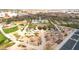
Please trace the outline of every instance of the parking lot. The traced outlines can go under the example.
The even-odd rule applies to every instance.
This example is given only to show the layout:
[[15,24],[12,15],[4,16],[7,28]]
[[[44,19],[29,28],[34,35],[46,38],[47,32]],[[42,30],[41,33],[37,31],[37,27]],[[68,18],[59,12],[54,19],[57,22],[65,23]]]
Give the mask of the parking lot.
[[79,29],[77,29],[77,30],[71,37],[60,49],[61,50],[79,50]]

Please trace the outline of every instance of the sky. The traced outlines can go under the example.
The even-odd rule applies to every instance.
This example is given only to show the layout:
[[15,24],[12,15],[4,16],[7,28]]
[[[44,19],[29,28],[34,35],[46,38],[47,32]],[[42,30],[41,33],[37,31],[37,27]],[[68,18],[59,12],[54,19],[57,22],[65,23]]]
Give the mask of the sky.
[[3,8],[7,9],[5,8],[14,9],[75,9],[73,8],[77,9],[79,4],[78,0],[0,0],[0,8],[5,9]]

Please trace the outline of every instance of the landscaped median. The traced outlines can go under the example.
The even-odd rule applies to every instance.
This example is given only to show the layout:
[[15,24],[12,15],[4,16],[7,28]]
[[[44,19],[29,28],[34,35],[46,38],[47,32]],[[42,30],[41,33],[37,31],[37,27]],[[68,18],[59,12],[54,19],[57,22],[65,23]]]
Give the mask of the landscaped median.
[[15,26],[15,27],[3,29],[3,30],[5,33],[9,33],[14,32],[18,30],[18,26]]

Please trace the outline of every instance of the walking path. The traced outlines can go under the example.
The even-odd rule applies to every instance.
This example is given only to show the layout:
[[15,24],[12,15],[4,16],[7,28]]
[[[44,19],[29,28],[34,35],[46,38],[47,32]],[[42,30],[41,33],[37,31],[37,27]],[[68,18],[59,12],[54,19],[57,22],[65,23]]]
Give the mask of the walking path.
[[[41,35],[41,42],[42,40],[41,45],[37,46],[33,45],[28,42],[29,43],[23,42],[26,47],[26,49],[30,49],[29,48],[40,50],[39,49],[41,50],[42,48],[43,50],[46,42],[45,35],[44,31],[45,32],[44,30],[39,30]],[[13,46],[7,48],[7,49],[12,50],[20,49],[22,48],[18,48],[18,45],[22,43],[22,42],[15,40],[18,39],[14,36],[10,34],[6,34],[3,30],[2,27],[3,27],[0,23],[0,30],[3,35],[8,38],[15,43]],[[28,24],[21,33],[21,34],[25,35],[23,34],[26,33],[26,29],[28,28],[29,24]]]
[[17,39],[13,36],[9,34],[7,34],[3,31],[2,27],[3,27],[0,23],[0,31],[5,37],[9,38],[9,40],[13,41],[15,44],[11,47],[16,47],[20,42],[16,40]]

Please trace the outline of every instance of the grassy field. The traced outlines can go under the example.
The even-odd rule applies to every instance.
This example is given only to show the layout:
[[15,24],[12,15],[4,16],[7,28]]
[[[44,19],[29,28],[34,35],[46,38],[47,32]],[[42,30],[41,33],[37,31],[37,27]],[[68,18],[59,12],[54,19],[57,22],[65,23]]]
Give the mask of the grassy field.
[[14,32],[18,30],[18,29],[17,25],[16,27],[8,28],[7,29],[3,29],[5,33],[9,33]]
[[7,38],[2,34],[0,32],[0,49],[5,49],[7,47],[12,45],[13,44],[12,41]]
[[6,40],[8,40],[8,38],[7,38],[2,34],[0,34],[0,44]]
[[32,28],[36,28],[36,24],[29,24],[29,26],[27,27]]
[[1,44],[0,47],[1,51],[3,49],[7,49],[6,48],[11,46],[15,43],[11,42],[5,42]]

